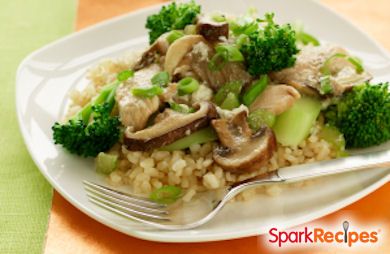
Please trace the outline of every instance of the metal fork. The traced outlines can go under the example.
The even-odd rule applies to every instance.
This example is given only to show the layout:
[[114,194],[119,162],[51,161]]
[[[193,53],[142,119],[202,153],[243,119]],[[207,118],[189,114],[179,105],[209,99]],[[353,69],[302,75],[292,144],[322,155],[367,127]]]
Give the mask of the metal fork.
[[[238,194],[245,190],[265,184],[281,182],[290,182],[303,180],[321,176],[329,175],[360,170],[374,168],[390,168],[390,150],[366,154],[333,160],[307,164],[282,168],[275,171],[269,172],[229,187],[222,198],[213,204],[211,211],[202,217],[189,223],[178,223],[173,220],[171,211],[167,205],[156,203],[146,198],[143,198],[129,194],[85,180],[83,183],[89,199],[93,203],[107,210],[128,218],[160,229],[169,230],[181,230],[194,228],[204,224],[212,219],[221,209],[226,203]],[[390,171],[389,169],[387,176],[389,176]]]

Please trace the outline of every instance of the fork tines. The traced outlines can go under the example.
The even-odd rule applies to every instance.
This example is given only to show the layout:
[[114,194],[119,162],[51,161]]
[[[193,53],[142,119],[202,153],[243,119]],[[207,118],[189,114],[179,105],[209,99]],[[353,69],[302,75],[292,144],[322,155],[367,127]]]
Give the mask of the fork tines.
[[110,211],[131,219],[142,222],[151,221],[170,221],[169,214],[168,210],[166,209],[166,205],[157,203],[145,198],[139,197],[126,193],[101,185],[85,180],[83,180],[84,186],[87,193],[88,199],[93,203]]

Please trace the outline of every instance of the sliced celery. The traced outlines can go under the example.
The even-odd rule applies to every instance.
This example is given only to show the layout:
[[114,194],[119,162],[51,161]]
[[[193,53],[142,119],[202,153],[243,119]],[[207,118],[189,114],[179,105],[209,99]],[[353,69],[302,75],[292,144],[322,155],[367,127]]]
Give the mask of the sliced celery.
[[175,186],[167,185],[165,186],[163,186],[158,189],[154,191],[150,194],[150,199],[158,203],[163,204],[171,204],[175,202],[181,195],[182,191],[181,188]]
[[264,91],[268,83],[268,76],[266,75],[262,75],[259,80],[255,81],[244,94],[242,100],[243,98],[243,102],[246,106],[250,106],[255,99]]
[[217,135],[211,127],[208,127],[195,132],[170,144],[166,146],[160,148],[160,150],[168,151],[172,151],[185,149],[189,147],[194,144],[202,144],[208,142],[213,141],[217,139]]
[[225,99],[220,106],[222,109],[231,110],[240,106],[240,102],[238,96],[236,94],[229,92],[231,93],[228,93]]
[[276,136],[277,141],[283,145],[288,146],[296,146],[300,143],[309,135],[310,131],[314,124],[320,112],[321,108],[321,102],[313,98],[307,97],[302,97],[294,103],[292,107],[277,117],[276,122],[272,129],[273,129]]
[[271,127],[275,124],[276,118],[276,116],[272,113],[266,110],[262,109],[257,109],[249,114],[248,119],[248,123],[251,129],[255,131],[259,129],[260,129],[261,126],[266,125],[269,127]]
[[214,101],[217,105],[221,105],[229,93],[233,93],[237,96],[241,93],[242,87],[243,86],[242,82],[238,81],[233,81],[228,83],[227,83],[220,88],[219,89],[215,95],[214,97]]
[[336,151],[336,156],[339,157],[343,157],[348,156],[347,152],[345,151],[345,147],[346,143],[343,134],[335,127],[330,125],[326,125],[321,128],[321,129],[319,133],[320,138],[321,138],[328,142],[332,144],[332,145]]
[[99,173],[105,174],[109,174],[116,169],[117,165],[118,157],[117,155],[108,154],[103,152],[100,152],[97,157],[96,160],[96,171]]

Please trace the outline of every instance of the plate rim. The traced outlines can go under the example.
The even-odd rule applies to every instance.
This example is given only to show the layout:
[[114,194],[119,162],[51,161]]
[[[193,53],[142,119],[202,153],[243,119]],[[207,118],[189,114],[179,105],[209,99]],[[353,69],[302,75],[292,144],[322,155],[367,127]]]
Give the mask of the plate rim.
[[[207,235],[197,235],[196,237],[182,238],[176,240],[169,236],[162,235],[157,237],[148,234],[148,231],[138,230],[130,231],[126,231],[124,227],[119,227],[113,222],[111,222],[96,210],[91,209],[74,199],[66,193],[65,189],[59,186],[55,180],[43,170],[43,166],[34,155],[33,148],[29,138],[26,128],[23,127],[22,112],[17,91],[21,88],[20,78],[22,70],[27,63],[36,56],[57,44],[82,34],[99,29],[123,19],[156,9],[168,3],[161,4],[156,4],[120,15],[109,19],[101,21],[95,24],[72,33],[51,42],[37,49],[30,53],[20,62],[16,71],[15,88],[15,106],[17,117],[19,130],[22,135],[24,143],[32,159],[40,172],[56,191],[81,212],[108,227],[121,233],[141,239],[159,242],[169,242],[173,243],[186,242],[210,242],[254,236],[258,236],[265,233],[251,229],[245,230],[238,233],[221,234],[210,239]],[[390,173],[385,176],[372,183],[372,184],[349,196],[339,200],[335,203],[317,212],[310,214],[304,222],[298,223],[292,220],[287,224],[283,225],[284,228],[289,228],[293,226],[298,226],[332,213],[349,205],[368,195],[387,183],[390,179]],[[343,22],[347,23],[359,32],[383,54],[383,56],[390,60],[390,54],[383,46],[364,31],[345,17],[319,1],[313,0],[309,0],[310,2],[340,18]]]

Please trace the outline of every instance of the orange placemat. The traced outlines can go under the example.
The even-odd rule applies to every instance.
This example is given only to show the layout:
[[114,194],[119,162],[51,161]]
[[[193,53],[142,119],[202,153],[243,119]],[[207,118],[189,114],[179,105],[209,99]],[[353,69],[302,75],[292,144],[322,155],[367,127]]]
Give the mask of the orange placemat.
[[[265,236],[243,238],[234,240],[203,243],[184,243],[176,244],[151,242],[130,237],[109,228],[93,220],[75,208],[55,192],[47,234],[46,244],[44,253],[48,254],[67,253],[155,253],[163,254],[188,253],[272,253],[265,245],[266,240]],[[383,233],[388,232],[386,240],[382,245],[375,246],[369,249],[361,249],[362,253],[390,253],[390,182],[372,194],[347,207],[313,222],[313,224],[319,225],[336,224],[342,219],[351,219],[365,225],[379,225]],[[378,0],[370,2],[363,0],[323,0],[326,4],[347,16],[382,43],[390,50],[390,16],[387,11],[390,7],[390,2],[386,0]],[[77,28],[80,29],[105,19],[131,11],[151,4],[165,2],[162,0],[145,0],[141,1],[129,0],[117,0],[113,1],[107,0],[80,0],[78,9]],[[301,250],[290,251],[290,253],[342,253],[346,251],[350,253],[357,253],[360,248],[353,248],[353,251],[346,249],[332,249]]]

